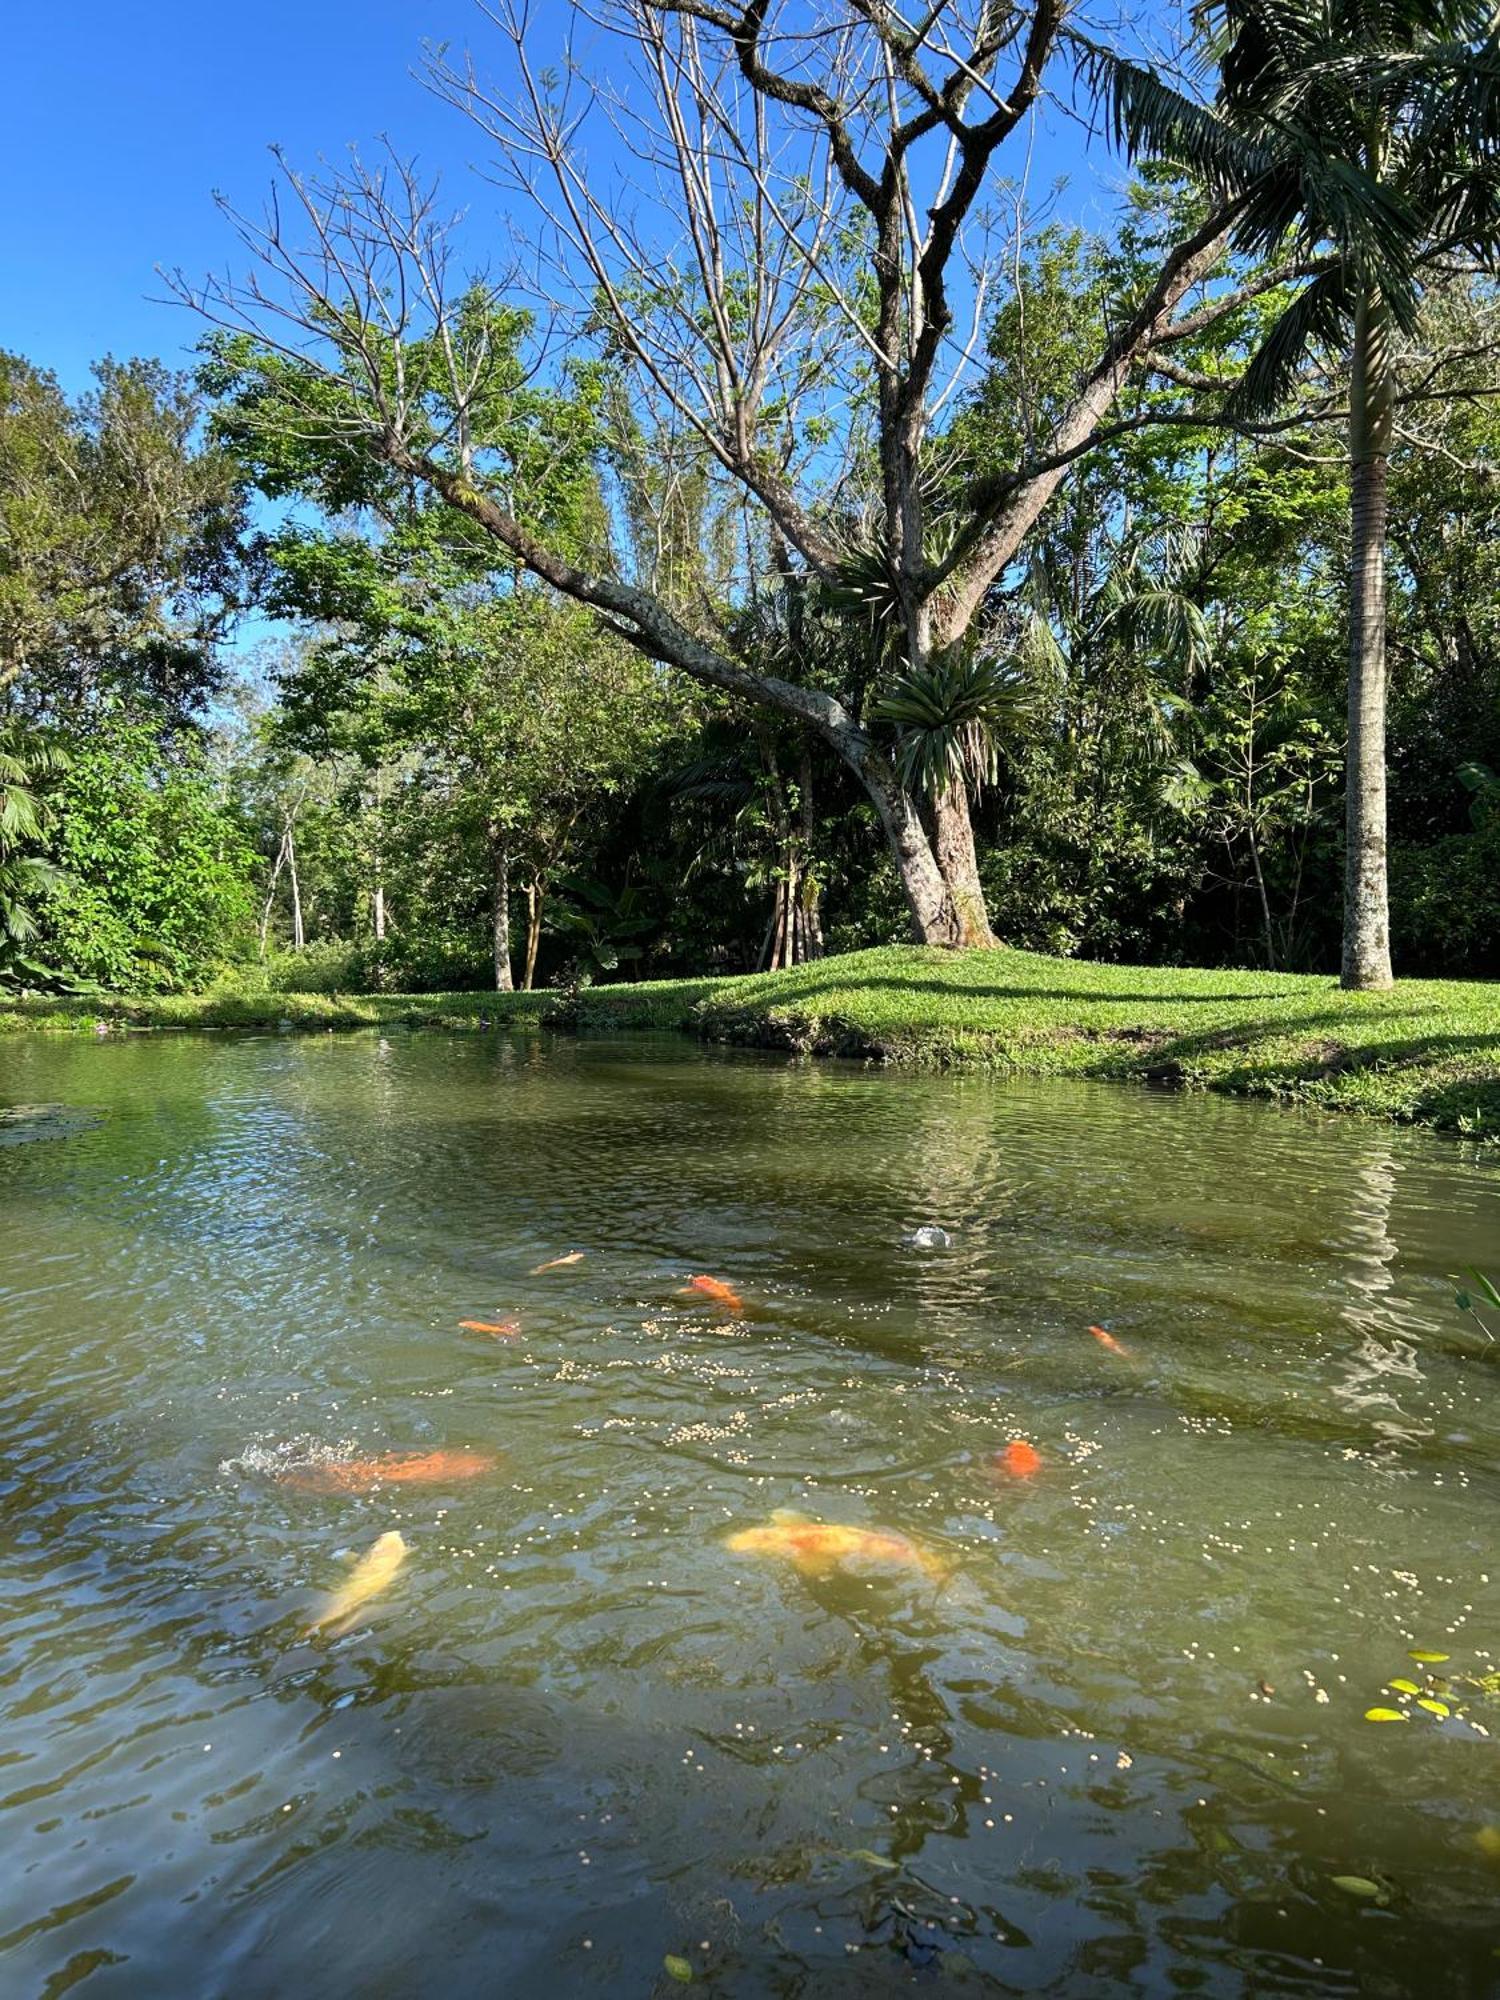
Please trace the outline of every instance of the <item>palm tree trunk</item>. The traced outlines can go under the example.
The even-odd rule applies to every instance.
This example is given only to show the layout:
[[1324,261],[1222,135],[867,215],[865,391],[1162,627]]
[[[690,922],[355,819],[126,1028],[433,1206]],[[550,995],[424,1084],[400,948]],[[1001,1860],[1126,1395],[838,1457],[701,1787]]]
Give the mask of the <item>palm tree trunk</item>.
[[998,942],[991,929],[979,876],[975,843],[967,796],[961,783],[954,783],[941,793],[935,793],[932,802],[935,853],[939,868],[949,888],[960,923],[959,945],[963,948],[994,948]]
[[508,842],[500,828],[491,828],[492,895],[492,946],[495,990],[508,993],[513,990],[509,943],[510,923],[510,856]]
[[1342,984],[1347,989],[1384,990],[1393,984],[1389,944],[1386,781],[1386,546],[1389,455],[1392,432],[1393,395],[1387,314],[1379,300],[1366,298],[1357,309],[1352,364],[1350,433],[1351,547],[1344,921]]

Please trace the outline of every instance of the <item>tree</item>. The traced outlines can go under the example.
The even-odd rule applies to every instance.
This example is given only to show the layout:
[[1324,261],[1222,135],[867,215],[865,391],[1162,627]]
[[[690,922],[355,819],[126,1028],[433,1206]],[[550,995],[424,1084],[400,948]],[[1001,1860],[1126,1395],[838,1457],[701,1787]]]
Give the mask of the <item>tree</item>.
[[1276,410],[1304,379],[1307,357],[1319,351],[1348,357],[1347,445],[1351,488],[1343,985],[1376,990],[1391,985],[1387,872],[1386,741],[1386,555],[1390,461],[1400,407],[1442,397],[1444,366],[1469,354],[1439,354],[1403,398],[1398,382],[1402,344],[1421,340],[1423,289],[1442,284],[1464,257],[1490,260],[1500,248],[1500,45],[1491,8],[1477,0],[1343,0],[1332,9],[1308,0],[1209,0],[1199,9],[1200,53],[1217,78],[1212,105],[1167,83],[1155,72],[1097,51],[1094,72],[1111,94],[1119,134],[1130,151],[1172,160],[1196,172],[1220,199],[1237,203],[1237,238],[1245,247],[1300,267],[1293,294],[1229,397],[1231,414],[1252,419]]
[[[936,514],[945,409],[964,378],[1007,246],[984,207],[1000,151],[1039,101],[1049,64],[1070,62],[1059,0],[1016,11],[982,0],[927,11],[916,29],[862,0],[813,21],[768,0],[608,0],[602,19],[621,63],[634,63],[646,94],[624,131],[663,191],[657,209],[613,202],[582,166],[589,119],[610,109],[569,57],[562,84],[532,65],[533,22],[521,0],[492,9],[511,72],[502,93],[436,56],[429,80],[482,124],[501,148],[496,172],[532,210],[536,253],[560,247],[541,279],[545,330],[574,345],[597,336],[624,365],[643,435],[667,415],[741,500],[740,598],[790,573],[838,583],[851,552],[873,547],[898,616],[905,672],[927,678],[964,653],[986,601],[1072,466],[1110,432],[1116,399],[1149,359],[1198,325],[1278,281],[1269,270],[1206,294],[1244,200],[1239,192],[1193,212],[1118,309],[1049,423],[1006,468],[950,496],[946,516]],[[764,671],[713,618],[690,620],[602,550],[582,557],[516,507],[511,466],[475,422],[500,394],[487,348],[472,336],[474,287],[452,282],[449,236],[431,193],[396,160],[325,180],[286,173],[287,209],[233,221],[261,267],[245,281],[176,282],[182,295],[216,323],[250,330],[287,373],[280,435],[319,433],[352,460],[362,454],[427,487],[560,593],[590,607],[642,653],[736,697],[789,715],[824,739],[862,783],[884,826],[918,940],[956,945],[989,934],[963,786],[915,799],[893,762],[888,737],[817,684]],[[851,507],[868,532],[846,536]],[[966,294],[975,321],[957,326]]]
[[[664,675],[580,610],[537,588],[505,550],[406,475],[377,457],[353,458],[341,442],[291,425],[298,379],[279,358],[234,339],[215,343],[202,375],[219,399],[213,428],[267,495],[322,510],[321,524],[302,518],[267,541],[271,607],[317,625],[317,636],[281,680],[284,709],[278,733],[314,755],[353,754],[374,778],[400,760],[454,837],[482,848],[490,907],[490,950],[497,989],[511,988],[511,891],[521,885],[529,914],[523,978],[533,979],[548,890],[589,803],[621,781],[661,724],[669,692]],[[566,546],[587,552],[601,540],[605,512],[595,465],[595,384],[578,378],[549,391],[528,383],[519,348],[526,320],[471,292],[465,304],[464,336],[485,351],[492,393],[469,412],[471,443],[505,464],[515,503]],[[277,861],[292,863],[291,822],[285,814]],[[414,348],[407,363],[430,366],[434,355]]]
[[217,682],[215,644],[251,582],[244,560],[244,484],[224,452],[203,449],[196,438],[203,404],[187,379],[147,360],[97,363],[93,390],[70,403],[52,377],[16,355],[0,352],[0,702],[35,718],[73,718],[102,701],[145,703],[179,717],[194,709]]
[[165,746],[159,725],[107,714],[89,736],[75,743],[52,796],[55,830],[51,849],[60,870],[40,914],[39,937],[53,961],[118,992],[169,990],[191,986],[248,946],[251,932],[251,856],[242,831],[227,807],[221,775],[212,767],[199,736],[186,730]]

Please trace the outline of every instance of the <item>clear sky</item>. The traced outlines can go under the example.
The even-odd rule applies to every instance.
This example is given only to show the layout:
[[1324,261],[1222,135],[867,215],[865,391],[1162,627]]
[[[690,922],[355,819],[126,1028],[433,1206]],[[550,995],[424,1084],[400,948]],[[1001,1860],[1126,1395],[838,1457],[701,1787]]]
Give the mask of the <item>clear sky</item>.
[[270,179],[267,145],[279,141],[302,164],[389,131],[404,151],[416,151],[477,209],[494,197],[464,169],[480,138],[457,113],[430,97],[409,74],[425,39],[471,40],[477,16],[466,0],[267,0],[256,6],[225,6],[206,0],[13,0],[4,11],[5,114],[0,128],[0,343],[55,371],[69,390],[84,386],[89,361],[106,352],[158,354],[180,364],[198,337],[199,325],[183,308],[150,301],[164,290],[153,271],[158,263],[194,271],[225,262],[234,246],[210,198],[217,187],[245,206],[257,206]]
[[[53,370],[71,392],[85,386],[89,362],[102,354],[153,354],[182,365],[200,334],[199,323],[180,306],[162,302],[156,264],[195,274],[233,260],[238,249],[211,201],[216,188],[243,207],[257,208],[271,177],[266,146],[278,141],[301,166],[389,133],[403,153],[415,151],[469,213],[480,240],[500,196],[467,169],[487,143],[459,113],[430,96],[410,74],[426,40],[484,47],[489,31],[470,0],[268,0],[255,8],[187,0],[12,0],[5,19],[6,115],[0,129],[0,343]],[[1068,125],[1043,137],[1034,186],[1080,166],[1080,134]],[[538,22],[563,13],[557,0],[538,0]],[[1066,204],[1077,207],[1088,176]]]

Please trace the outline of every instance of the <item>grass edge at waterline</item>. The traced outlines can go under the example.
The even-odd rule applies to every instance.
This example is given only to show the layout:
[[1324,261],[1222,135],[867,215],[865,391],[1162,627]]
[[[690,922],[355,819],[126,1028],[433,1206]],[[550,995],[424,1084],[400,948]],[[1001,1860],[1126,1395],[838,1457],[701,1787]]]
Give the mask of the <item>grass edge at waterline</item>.
[[198,996],[0,999],[0,1034],[13,1030],[218,1029],[305,1031],[377,1027],[477,1028],[538,1022],[587,1032],[687,1030],[713,1040],[926,1068],[973,1066],[1004,1073],[1156,1081],[1358,1112],[1500,1140],[1500,983],[1410,980],[1380,995],[1345,993],[1327,976],[1103,965],[1012,950],[962,954],[912,947],[882,947],[772,973],[593,987],[578,993],[374,995],[255,992],[227,983]]

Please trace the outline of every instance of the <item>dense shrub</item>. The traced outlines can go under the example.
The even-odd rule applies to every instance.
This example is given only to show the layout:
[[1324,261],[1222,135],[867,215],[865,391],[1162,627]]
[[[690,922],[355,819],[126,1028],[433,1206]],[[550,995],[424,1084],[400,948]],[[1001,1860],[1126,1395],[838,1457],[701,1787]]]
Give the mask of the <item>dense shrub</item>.
[[149,724],[112,721],[77,745],[53,797],[55,824],[54,857],[62,872],[46,903],[42,927],[46,954],[55,963],[111,989],[147,992],[176,990],[203,983],[219,964],[245,956],[252,946],[252,854],[241,830],[223,804],[219,784],[194,738],[163,743],[162,732]]

